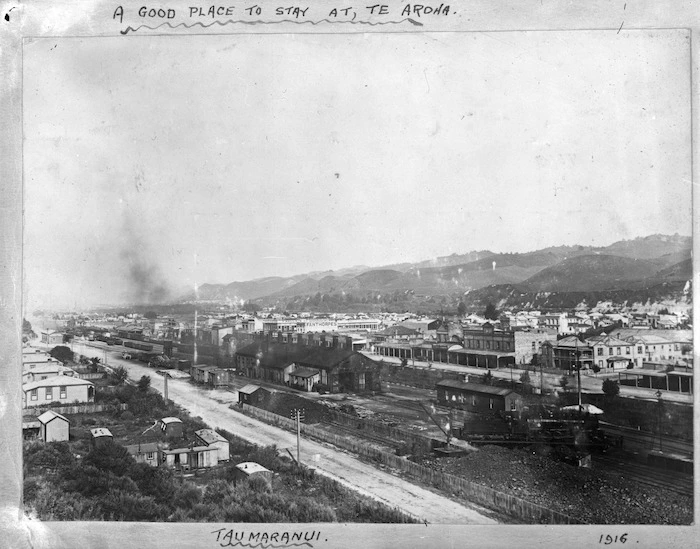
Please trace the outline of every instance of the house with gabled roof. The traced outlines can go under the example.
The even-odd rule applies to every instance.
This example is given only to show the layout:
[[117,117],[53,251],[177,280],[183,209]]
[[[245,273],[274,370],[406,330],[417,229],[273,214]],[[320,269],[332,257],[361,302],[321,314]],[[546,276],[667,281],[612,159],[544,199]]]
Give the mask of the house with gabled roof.
[[70,432],[70,422],[66,417],[51,410],[49,410],[38,416],[36,420],[40,423],[39,436],[44,442],[65,441],[69,440]]
[[228,440],[212,429],[202,429],[194,432],[197,446],[204,446],[217,448],[217,456],[219,462],[227,462],[230,458],[230,446]]
[[52,402],[61,402],[67,404],[78,402],[79,403],[94,402],[95,396],[94,384],[89,381],[75,377],[64,375],[56,375],[45,379],[37,380],[26,383],[22,386],[23,398],[23,408],[46,405]]

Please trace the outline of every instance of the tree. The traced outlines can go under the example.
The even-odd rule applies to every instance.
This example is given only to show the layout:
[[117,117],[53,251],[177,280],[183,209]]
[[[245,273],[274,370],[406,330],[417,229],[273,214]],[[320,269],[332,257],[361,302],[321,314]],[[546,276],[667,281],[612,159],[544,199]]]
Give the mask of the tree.
[[152,320],[152,319],[156,319],[158,316],[156,312],[152,311],[148,311],[143,314],[144,318]]
[[145,375],[140,378],[140,379],[137,385],[139,390],[143,392],[148,392],[149,388],[150,388],[151,380],[150,376]]
[[487,385],[491,385],[493,382],[493,375],[490,370],[486,372],[482,378],[482,382]]
[[464,302],[462,301],[460,301],[457,308],[457,312],[459,316],[464,316],[466,313],[466,306]]
[[128,378],[128,371],[122,366],[117,366],[113,371],[110,376],[115,385],[121,385],[125,384]]
[[524,371],[521,375],[519,379],[519,380],[523,387],[524,392],[526,393],[530,393],[531,391],[531,379],[527,371]]
[[602,384],[602,388],[603,392],[607,398],[612,400],[619,394],[620,390],[618,383],[611,379],[605,379]]
[[559,383],[559,384],[564,391],[567,391],[569,383],[569,378],[565,375],[560,378]]
[[32,331],[32,327],[30,322],[23,318],[22,328],[23,332],[27,332]]
[[57,346],[49,351],[50,356],[64,363],[73,361],[73,353],[69,347],[65,346]]
[[489,302],[486,306],[485,310],[483,314],[486,319],[493,320],[497,320],[499,316],[499,311],[498,311],[493,303]]

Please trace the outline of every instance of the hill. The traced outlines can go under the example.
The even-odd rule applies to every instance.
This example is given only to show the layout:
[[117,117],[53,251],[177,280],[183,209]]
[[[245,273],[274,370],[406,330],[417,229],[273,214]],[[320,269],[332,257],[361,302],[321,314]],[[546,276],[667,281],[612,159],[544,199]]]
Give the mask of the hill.
[[582,255],[561,261],[555,265],[547,268],[521,283],[517,286],[526,291],[591,291],[623,288],[626,283],[642,280],[656,273],[655,265],[645,260],[611,255]]
[[[443,296],[456,295],[485,288],[506,286],[525,295],[541,292],[558,293],[634,290],[690,280],[692,270],[691,257],[692,239],[686,236],[657,234],[629,240],[622,240],[605,247],[581,246],[555,246],[524,253],[497,253],[486,250],[444,256],[412,263],[403,263],[372,268],[359,265],[333,271],[319,271],[288,277],[270,277],[228,284],[205,284],[200,286],[197,297],[190,291],[182,300],[257,300],[264,304],[283,306],[288,300],[302,308],[311,296],[322,296],[328,307],[345,304],[370,305],[380,308],[390,300],[396,307],[409,304],[407,296]],[[336,297],[328,302],[328,296]]]

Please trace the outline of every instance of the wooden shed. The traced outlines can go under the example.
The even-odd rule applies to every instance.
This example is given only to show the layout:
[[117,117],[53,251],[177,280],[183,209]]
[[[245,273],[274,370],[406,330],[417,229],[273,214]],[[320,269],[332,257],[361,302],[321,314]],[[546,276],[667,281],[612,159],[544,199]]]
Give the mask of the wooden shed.
[[272,393],[258,385],[252,384],[248,384],[238,390],[239,397],[238,399],[239,403],[256,406],[267,398]]
[[40,415],[37,419],[40,424],[39,436],[44,442],[63,441],[69,440],[69,420],[65,417],[53,411],[49,410]]
[[91,436],[91,442],[92,446],[97,448],[109,443],[113,440],[113,436],[109,429],[105,428],[94,428],[90,430]]
[[250,478],[263,478],[269,483],[271,483],[273,473],[258,463],[252,462],[243,462],[235,465],[234,477],[236,481],[244,480]]
[[501,411],[520,411],[522,407],[522,396],[511,389],[480,384],[449,380],[442,380],[436,384],[438,405],[456,407],[471,412],[494,413]]
[[159,423],[162,434],[169,438],[183,438],[183,425],[182,421],[178,418],[174,417],[166,417],[161,419]]

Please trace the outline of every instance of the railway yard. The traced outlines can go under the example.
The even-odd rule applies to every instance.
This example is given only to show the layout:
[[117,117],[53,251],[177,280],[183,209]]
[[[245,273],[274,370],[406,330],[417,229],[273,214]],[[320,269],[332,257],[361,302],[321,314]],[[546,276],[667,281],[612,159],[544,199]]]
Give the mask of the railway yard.
[[[361,396],[351,394],[335,395],[308,393],[239,376],[232,376],[229,387],[235,402],[238,389],[252,382],[271,391],[272,395],[261,407],[272,413],[289,418],[294,409],[304,409],[304,423],[379,450],[402,456],[420,465],[516,496],[531,503],[554,509],[582,523],[613,524],[690,524],[693,517],[693,476],[687,473],[663,470],[645,463],[646,453],[658,447],[659,441],[651,435],[617,428],[613,425],[602,425],[602,432],[611,444],[593,449],[589,467],[578,467],[566,461],[567,449],[565,444],[524,439],[513,442],[508,440],[506,423],[501,418],[435,406],[436,391],[392,383],[384,383],[382,393]],[[439,457],[428,449],[432,446],[445,446],[447,429],[451,436],[458,432],[464,440],[456,437],[450,439],[451,446],[460,450],[460,455]],[[663,439],[667,448],[692,453],[692,443]],[[120,353],[120,346],[110,346],[109,352]],[[442,493],[447,497],[459,499],[455,493]],[[425,484],[424,488],[434,491],[439,489]],[[154,383],[158,385],[160,376],[155,376]]]
[[[593,453],[590,468],[573,466],[556,457],[561,449],[545,444],[523,444],[506,447],[489,443],[475,447],[453,438],[451,442],[470,449],[463,456],[441,457],[429,453],[408,458],[419,464],[512,494],[530,502],[556,509],[584,523],[615,524],[654,523],[659,524],[689,524],[692,520],[693,498],[693,476],[686,473],[667,471],[647,465],[634,453],[615,447]],[[333,421],[323,408],[340,409],[372,421],[392,426],[401,425],[420,436],[438,440],[447,438],[430,418],[420,403],[429,403],[435,392],[400,386],[388,386],[385,393],[371,397],[346,396],[342,400],[329,397],[305,398],[294,392],[282,392],[267,409],[288,417],[288,410],[299,406],[307,410],[306,422],[375,446],[380,449],[399,453],[405,450],[407,441],[373,433],[371,429],[360,429]],[[492,431],[501,420],[480,418],[466,412],[456,411],[450,416],[453,422]],[[437,409],[435,416],[440,423],[450,417],[448,409]],[[235,382],[240,386],[252,380],[241,378]],[[653,446],[653,438],[646,442]]]

